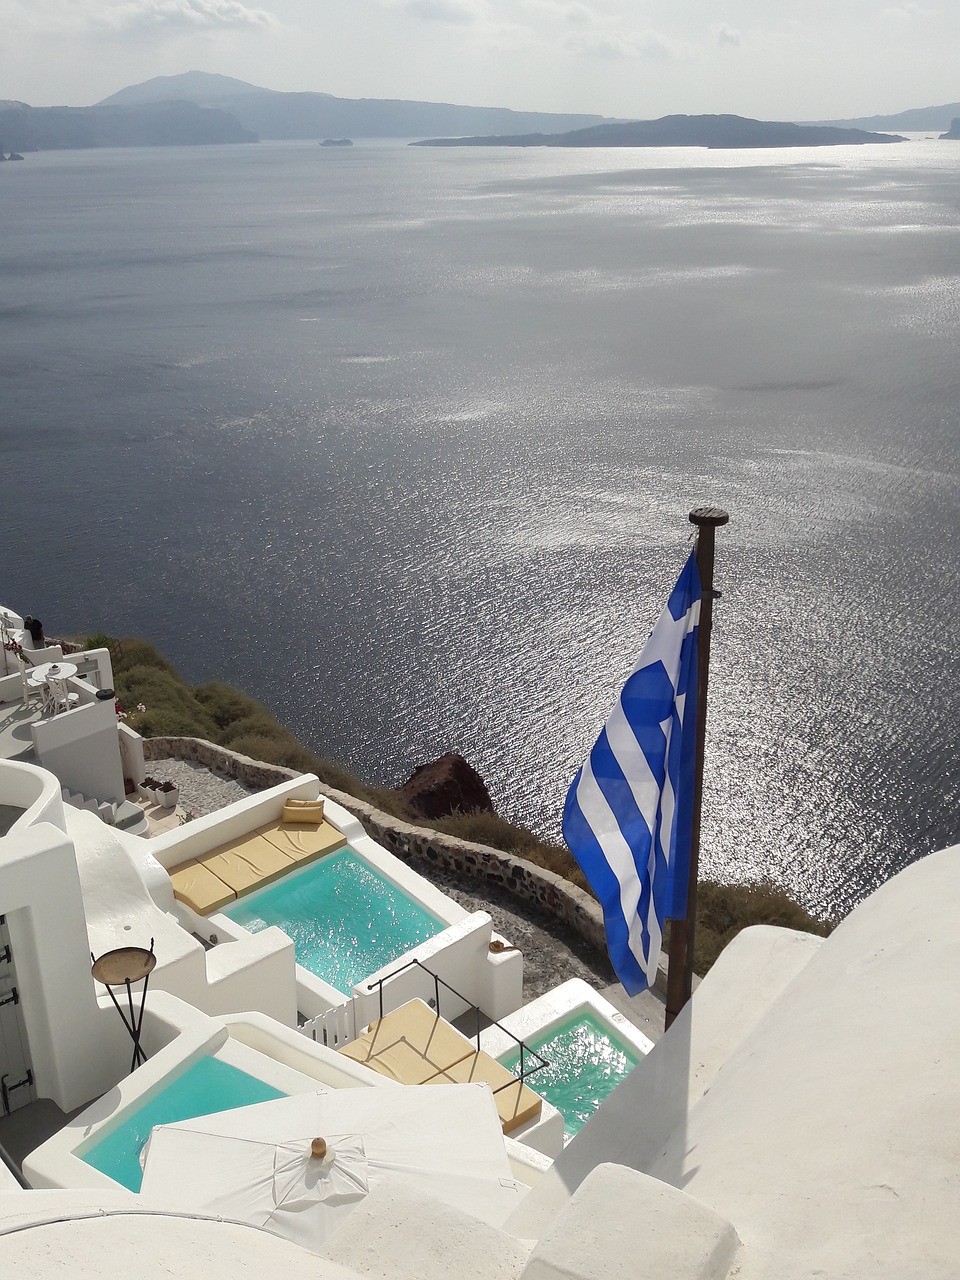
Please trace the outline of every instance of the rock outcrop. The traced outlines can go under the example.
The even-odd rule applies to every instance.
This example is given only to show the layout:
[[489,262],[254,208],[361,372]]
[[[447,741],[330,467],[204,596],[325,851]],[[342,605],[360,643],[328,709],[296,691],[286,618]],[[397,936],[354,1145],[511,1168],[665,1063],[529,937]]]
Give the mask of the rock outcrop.
[[448,816],[456,812],[493,811],[490,795],[481,777],[461,755],[448,752],[435,761],[418,767],[407,781],[396,790],[406,801],[414,815],[431,820]]

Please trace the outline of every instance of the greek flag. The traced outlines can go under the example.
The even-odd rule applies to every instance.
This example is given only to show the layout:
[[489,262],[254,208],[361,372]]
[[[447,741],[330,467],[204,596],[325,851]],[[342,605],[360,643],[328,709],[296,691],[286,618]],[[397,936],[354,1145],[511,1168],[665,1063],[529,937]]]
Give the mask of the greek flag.
[[621,983],[631,996],[654,984],[665,920],[685,918],[691,846],[698,666],[697,643],[701,590],[695,554],[691,554],[614,708],[567,794],[562,834],[602,904],[609,955]]

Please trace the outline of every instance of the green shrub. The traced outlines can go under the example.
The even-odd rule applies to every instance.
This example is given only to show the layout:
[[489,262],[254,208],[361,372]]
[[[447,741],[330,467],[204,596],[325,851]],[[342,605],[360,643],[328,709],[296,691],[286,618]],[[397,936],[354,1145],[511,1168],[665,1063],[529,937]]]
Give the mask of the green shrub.
[[835,922],[820,920],[812,916],[769,880],[743,885],[726,885],[711,881],[701,881],[698,887],[697,922],[695,937],[695,971],[701,975],[707,972],[721,952],[742,929],[754,925],[771,925],[826,936],[835,928]]
[[224,729],[244,717],[255,714],[271,715],[264,707],[246,694],[222,682],[213,682],[195,689],[196,698],[220,729]]
[[110,649],[116,646],[117,641],[105,633],[101,632],[96,632],[78,639],[82,648],[86,650],[93,649]]
[[275,758],[273,762],[293,770],[304,773],[316,773],[316,757],[292,737],[286,740],[278,741],[274,750]]
[[145,713],[137,713],[135,727],[144,736],[184,735],[210,739],[216,731],[214,723],[188,687],[169,666],[165,667],[141,664],[124,667],[119,673],[115,670],[115,687],[118,699],[129,712],[142,702],[146,709]]
[[233,722],[229,722],[218,731],[220,744],[229,746],[238,738],[253,735],[275,740],[291,739],[291,735],[267,711],[260,711],[254,714],[247,714]]
[[111,659],[115,677],[133,668],[145,666],[173,675],[179,683],[183,683],[173,666],[147,641],[137,637],[125,637],[118,641],[110,641],[108,646],[111,650]]
[[145,712],[137,714],[134,729],[144,737],[206,737],[198,725],[195,717],[188,710],[171,706],[148,708]]
[[274,764],[281,763],[275,757],[278,744],[277,738],[266,737],[256,733],[250,733],[241,736],[230,743],[229,750],[265,763]]

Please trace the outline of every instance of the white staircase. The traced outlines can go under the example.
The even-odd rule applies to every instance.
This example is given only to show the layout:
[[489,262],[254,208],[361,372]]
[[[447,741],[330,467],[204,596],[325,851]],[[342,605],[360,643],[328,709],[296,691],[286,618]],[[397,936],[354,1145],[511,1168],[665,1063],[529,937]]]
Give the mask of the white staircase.
[[74,808],[91,812],[109,825],[115,825],[119,805],[110,801],[102,801],[77,793],[71,792],[67,787],[61,787],[61,794],[63,801]]

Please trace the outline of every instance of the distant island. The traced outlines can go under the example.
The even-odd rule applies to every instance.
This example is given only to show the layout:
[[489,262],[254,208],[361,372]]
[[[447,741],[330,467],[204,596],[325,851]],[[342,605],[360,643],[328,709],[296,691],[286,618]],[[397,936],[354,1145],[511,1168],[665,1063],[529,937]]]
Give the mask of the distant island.
[[602,115],[516,111],[499,107],[477,107],[409,100],[347,99],[320,92],[283,92],[266,89],[233,78],[193,70],[179,75],[158,77],[121,90],[102,101],[99,106],[128,106],[177,101],[214,107],[231,114],[242,127],[264,140],[314,140],[346,138],[418,138],[433,134],[502,133],[557,132],[605,122]]
[[731,115],[669,115],[656,120],[606,124],[555,134],[530,134],[427,139],[410,144],[416,146],[602,147],[633,147],[694,146],[710,148],[773,148],[903,142],[901,136],[823,126],[808,126],[782,122],[767,122]]
[[[857,127],[864,122],[801,124],[761,121],[730,115],[670,115],[657,120],[626,121],[597,115],[517,111],[500,107],[478,107],[409,100],[339,98],[323,92],[276,92],[228,76],[194,71],[156,78],[126,87],[93,106],[34,108],[22,102],[0,100],[0,140],[14,153],[51,149],[247,143],[263,140],[314,140],[325,146],[350,146],[355,138],[419,139],[414,145],[443,146],[583,147],[698,146],[712,148],[803,147],[902,141],[902,136]],[[935,117],[943,130],[960,114],[960,103],[948,107],[926,108],[883,119],[902,120],[902,128],[930,128]]]
[[940,131],[949,129],[953,120],[960,116],[960,103],[955,102],[943,105],[910,109],[898,113],[847,119],[810,122],[822,125],[860,128],[870,130],[906,131]]
[[47,150],[254,142],[257,136],[243,127],[234,117],[223,111],[186,102],[168,102],[130,106],[73,108],[69,107],[34,108],[20,101],[0,101],[0,138],[17,152]]
[[943,140],[960,140],[960,117],[952,119],[949,130],[941,134],[940,137]]

